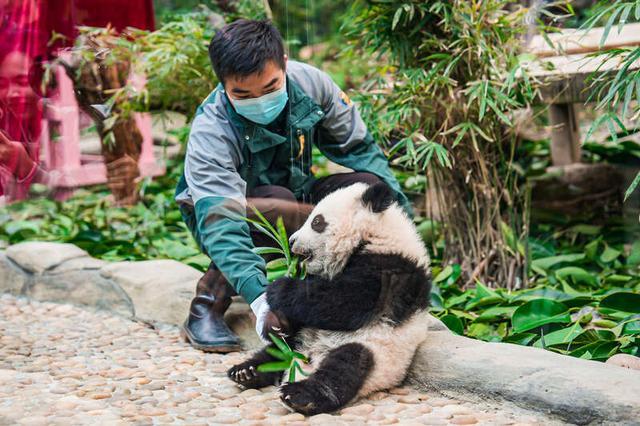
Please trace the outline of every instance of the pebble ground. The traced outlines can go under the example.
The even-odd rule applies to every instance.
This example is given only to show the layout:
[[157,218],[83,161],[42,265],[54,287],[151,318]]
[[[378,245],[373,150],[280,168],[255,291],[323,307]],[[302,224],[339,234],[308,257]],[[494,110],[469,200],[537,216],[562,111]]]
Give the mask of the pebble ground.
[[103,312],[95,312],[68,305],[36,302],[5,295],[0,297],[0,425],[63,425],[88,424],[102,425],[133,424],[141,425],[164,424],[211,425],[224,424],[276,424],[301,425],[362,424],[466,425],[471,424],[542,424],[544,420],[512,412],[507,409],[460,402],[405,387],[375,394],[333,415],[324,414],[306,418],[300,414],[292,413],[280,404],[274,387],[258,390],[242,390],[225,377],[227,368],[247,357],[247,352],[224,355],[208,354],[195,350],[180,340],[176,327],[151,328],[147,325]]

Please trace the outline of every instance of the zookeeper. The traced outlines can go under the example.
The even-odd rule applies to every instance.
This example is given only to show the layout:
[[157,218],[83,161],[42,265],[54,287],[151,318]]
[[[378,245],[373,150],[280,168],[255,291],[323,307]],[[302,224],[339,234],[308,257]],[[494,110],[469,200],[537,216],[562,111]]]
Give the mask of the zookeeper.
[[[287,59],[281,35],[269,21],[238,20],[218,30],[209,47],[210,60],[220,83],[198,108],[189,136],[183,175],[177,187],[175,197],[185,222],[202,250],[212,260],[209,269],[199,281],[182,332],[194,348],[212,352],[227,352],[240,350],[238,339],[225,323],[223,317],[230,304],[232,295],[239,294],[248,302],[256,317],[256,331],[264,339],[268,331],[277,330],[280,324],[276,316],[269,311],[265,293],[267,282],[265,260],[253,251],[254,246],[272,245],[268,237],[261,235],[242,218],[247,214],[253,215],[246,205],[255,205],[272,223],[279,216],[283,217],[287,231],[291,233],[304,223],[314,204],[334,190],[358,182],[372,184],[382,180],[396,192],[398,200],[411,215],[411,207],[389,167],[387,159],[368,131],[355,106],[327,74],[312,66]],[[354,171],[315,179],[311,171],[313,146],[317,147],[328,159]]]

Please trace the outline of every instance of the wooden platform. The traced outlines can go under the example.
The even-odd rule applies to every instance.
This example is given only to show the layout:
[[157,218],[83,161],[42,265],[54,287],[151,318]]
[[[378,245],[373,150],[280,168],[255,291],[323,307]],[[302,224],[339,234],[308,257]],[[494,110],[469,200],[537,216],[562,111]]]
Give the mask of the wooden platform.
[[[539,81],[540,101],[549,105],[549,119],[552,129],[551,155],[554,166],[562,166],[580,162],[581,140],[577,118],[576,104],[599,101],[594,94],[592,83],[594,78],[612,78],[622,67],[620,59],[612,58],[605,60],[607,56],[594,54],[616,48],[633,47],[640,46],[640,23],[625,25],[619,33],[617,26],[613,27],[602,46],[601,41],[606,30],[601,27],[587,31],[571,29],[547,35],[553,46],[548,43],[542,35],[534,36],[526,50],[534,54],[540,59],[533,67],[530,74]],[[630,70],[640,69],[640,60],[631,65]]]

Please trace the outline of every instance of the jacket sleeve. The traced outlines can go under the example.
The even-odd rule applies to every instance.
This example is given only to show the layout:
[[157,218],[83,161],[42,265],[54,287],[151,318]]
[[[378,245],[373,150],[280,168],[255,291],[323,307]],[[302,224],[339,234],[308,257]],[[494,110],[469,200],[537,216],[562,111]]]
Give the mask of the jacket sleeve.
[[216,266],[228,280],[232,286],[249,304],[265,291],[267,283],[265,261],[254,252],[248,224],[244,219],[246,215],[246,184],[237,171],[241,153],[234,151],[234,146],[217,124],[217,118],[206,108],[195,118],[189,138],[185,161],[185,178],[194,206],[197,232],[201,245]]
[[376,175],[386,183],[394,190],[398,201],[409,215],[413,217],[413,211],[409,201],[402,191],[399,183],[390,169],[388,160],[369,132],[356,107],[343,91],[338,87],[326,73],[317,70],[317,78],[321,91],[319,95],[325,115],[320,132],[320,139],[317,144],[320,151],[332,161],[343,166],[358,172],[368,172]]

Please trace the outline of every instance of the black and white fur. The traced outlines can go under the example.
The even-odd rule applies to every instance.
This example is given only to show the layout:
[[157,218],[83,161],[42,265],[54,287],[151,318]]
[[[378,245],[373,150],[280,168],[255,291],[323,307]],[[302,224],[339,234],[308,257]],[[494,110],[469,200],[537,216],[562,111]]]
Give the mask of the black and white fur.
[[[307,277],[302,280],[283,278],[271,283],[267,290],[267,300],[272,311],[289,324],[287,341],[297,350],[307,355],[311,362],[305,368],[311,375],[280,386],[282,402],[299,412],[309,415],[337,410],[356,398],[396,386],[402,382],[417,348],[425,340],[427,328],[426,313],[430,288],[429,257],[412,221],[394,200],[394,195],[388,186],[382,183],[371,186],[358,183],[330,194],[317,205],[301,229],[291,236],[292,252],[306,257]],[[247,388],[257,388],[275,384],[283,377],[277,373],[258,373],[256,366],[274,360],[264,348],[249,360],[230,369],[228,374],[231,379]]]

